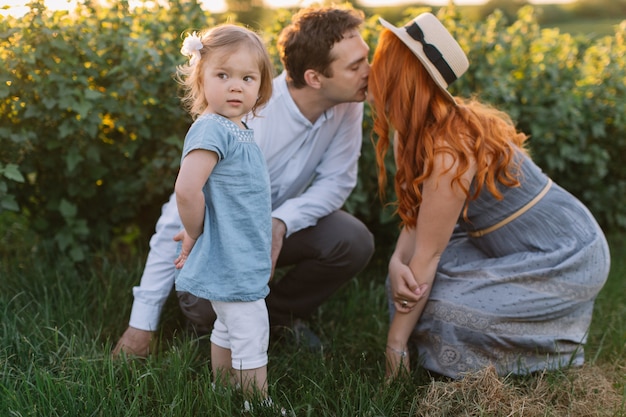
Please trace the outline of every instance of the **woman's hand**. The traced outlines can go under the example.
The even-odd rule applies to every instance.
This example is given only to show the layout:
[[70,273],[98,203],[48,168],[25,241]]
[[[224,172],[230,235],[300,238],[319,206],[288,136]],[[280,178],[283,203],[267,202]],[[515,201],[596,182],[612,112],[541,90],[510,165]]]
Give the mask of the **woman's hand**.
[[401,262],[398,258],[392,257],[389,264],[389,275],[391,286],[392,297],[397,311],[403,313],[407,313],[413,310],[419,301],[426,293],[428,288],[428,284],[418,284],[409,266]]

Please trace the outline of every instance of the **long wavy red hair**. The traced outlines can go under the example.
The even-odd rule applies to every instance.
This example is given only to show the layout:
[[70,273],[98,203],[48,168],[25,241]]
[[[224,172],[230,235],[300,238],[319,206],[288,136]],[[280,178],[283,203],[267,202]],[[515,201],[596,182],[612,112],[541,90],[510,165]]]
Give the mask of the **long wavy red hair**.
[[[397,196],[396,209],[404,226],[415,227],[422,198],[421,190],[423,182],[432,174],[434,157],[441,152],[453,156],[457,171],[452,182],[456,182],[467,195],[467,201],[463,213],[467,216],[467,204],[478,196],[485,187],[498,199],[503,198],[495,184],[499,182],[510,187],[519,186],[519,167],[515,161],[514,154],[517,149],[525,153],[524,144],[527,136],[517,131],[510,117],[504,113],[474,100],[456,99],[456,106],[445,95],[408,47],[389,30],[384,29],[380,36],[374,55],[368,82],[374,122],[373,130],[378,139],[373,138],[375,144],[379,189],[383,198],[386,182],[385,157],[389,149],[391,131],[396,130],[398,141],[395,154],[396,168],[394,187]],[[472,159],[476,164],[473,194],[461,180],[462,175],[469,169]]]

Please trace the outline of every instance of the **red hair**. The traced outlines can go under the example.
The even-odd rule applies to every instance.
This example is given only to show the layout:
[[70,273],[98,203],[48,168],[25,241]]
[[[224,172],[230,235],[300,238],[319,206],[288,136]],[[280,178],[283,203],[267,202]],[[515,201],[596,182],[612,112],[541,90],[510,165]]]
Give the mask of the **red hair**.
[[[384,160],[390,144],[390,130],[396,130],[398,140],[395,156],[396,166],[394,185],[397,198],[397,211],[404,226],[415,227],[422,198],[421,190],[423,182],[432,174],[435,154],[445,153],[453,157],[457,170],[452,181],[462,188],[467,196],[467,202],[476,199],[485,186],[498,200],[503,197],[496,187],[497,182],[510,186],[519,186],[518,172],[519,168],[514,159],[515,150],[521,149],[524,153],[524,143],[527,136],[518,132],[509,116],[475,100],[464,100],[457,98],[455,106],[438,86],[409,48],[390,31],[386,29],[381,34],[373,59],[368,81],[374,122],[373,130],[378,139],[375,143],[379,188],[382,198],[387,180]],[[473,159],[477,170],[474,180],[474,191],[470,196],[470,191],[460,179],[470,166]],[[466,202],[464,216],[468,215]]]

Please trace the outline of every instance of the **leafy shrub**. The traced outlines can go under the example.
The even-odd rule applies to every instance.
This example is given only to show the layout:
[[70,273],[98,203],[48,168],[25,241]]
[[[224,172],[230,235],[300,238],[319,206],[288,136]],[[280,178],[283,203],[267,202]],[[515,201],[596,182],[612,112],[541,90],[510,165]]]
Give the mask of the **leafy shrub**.
[[[51,239],[77,262],[83,259],[89,244],[109,244],[117,239],[146,241],[154,226],[161,205],[173,189],[183,138],[191,121],[179,104],[177,86],[172,77],[176,66],[184,61],[179,52],[183,32],[209,27],[217,22],[193,1],[173,0],[168,7],[144,5],[131,10],[125,2],[112,9],[90,4],[79,5],[74,13],[46,11],[40,0],[34,2],[30,13],[19,19],[9,17],[0,21],[0,192],[0,210],[19,210],[30,228],[46,239]],[[452,91],[467,96],[475,94],[509,112],[522,130],[531,135],[530,146],[536,160],[553,178],[583,200],[606,228],[626,228],[626,167],[619,161],[626,148],[626,62],[625,23],[616,30],[615,36],[592,39],[572,37],[553,30],[541,30],[531,7],[523,8],[510,26],[498,11],[479,24],[463,18],[455,6],[441,8],[438,13],[458,39],[471,60],[470,72],[453,86]],[[379,249],[388,250],[398,230],[391,209],[379,202],[371,134],[371,118],[367,105],[359,182],[345,207],[366,222],[376,235]],[[280,66],[275,46],[276,35],[290,20],[290,12],[280,9],[263,33],[278,70]],[[364,37],[373,50],[380,30],[376,17],[369,17],[363,28]],[[408,8],[405,21],[423,9]],[[391,186],[386,193],[393,200]]]
[[626,95],[626,21],[616,29],[615,35],[592,39],[564,34],[555,29],[540,29],[532,7],[525,7],[518,13],[518,20],[509,26],[505,26],[498,13],[491,15],[483,25],[459,24],[457,34],[470,58],[470,73],[455,86],[462,95],[476,94],[481,98],[508,112],[517,121],[519,129],[530,135],[529,145],[534,159],[550,176],[585,203],[606,229],[623,230],[626,226],[626,170],[619,156],[626,154]]
[[[0,106],[1,128],[0,169],[4,170],[4,178],[0,180],[3,208],[10,209],[17,203],[34,230],[56,241],[60,249],[69,251],[74,260],[82,260],[86,242],[109,242],[113,236],[125,234],[140,226],[147,213],[154,213],[173,186],[182,143],[189,121],[177,98],[177,86],[172,77],[176,65],[181,63],[179,35],[189,28],[204,27],[211,22],[196,3],[172,3],[169,9],[136,9],[130,13],[127,2],[112,8],[80,4],[73,14],[62,12],[48,13],[40,2],[32,4],[32,11],[20,19],[7,18],[1,28]],[[21,181],[15,170],[16,165],[26,181]]]

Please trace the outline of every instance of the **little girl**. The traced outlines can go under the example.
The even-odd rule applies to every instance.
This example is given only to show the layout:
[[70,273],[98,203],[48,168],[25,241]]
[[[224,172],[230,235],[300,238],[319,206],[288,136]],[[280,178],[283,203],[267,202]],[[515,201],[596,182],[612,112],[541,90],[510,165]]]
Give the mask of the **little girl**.
[[265,302],[271,270],[271,216],[270,185],[264,156],[242,118],[249,113],[253,114],[270,99],[272,91],[272,63],[262,41],[256,34],[242,27],[225,23],[199,35],[194,32],[184,40],[181,53],[190,57],[189,63],[178,67],[177,76],[184,90],[183,103],[195,120],[185,138],[181,166],[175,186],[176,199],[184,230],[181,252],[175,262],[177,268],[176,289],[210,300],[217,316],[211,336],[211,361],[215,383],[227,384],[233,378],[249,399],[253,394],[267,398],[267,372],[269,333],[269,320]]

